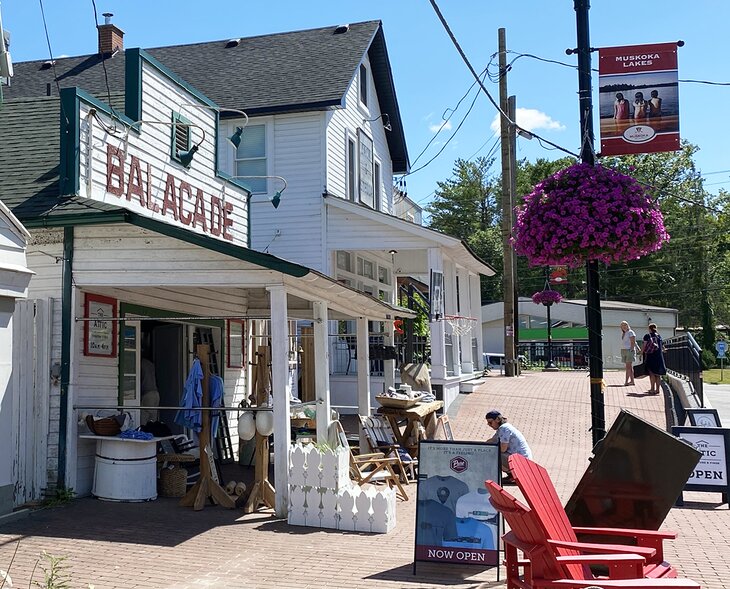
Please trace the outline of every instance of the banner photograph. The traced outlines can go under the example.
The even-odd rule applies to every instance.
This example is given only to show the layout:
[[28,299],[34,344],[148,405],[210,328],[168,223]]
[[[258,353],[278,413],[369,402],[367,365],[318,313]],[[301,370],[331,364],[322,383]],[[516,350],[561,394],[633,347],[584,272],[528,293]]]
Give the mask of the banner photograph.
[[603,48],[599,49],[599,97],[601,152],[602,156],[670,151],[680,148],[677,43],[657,44]]
[[498,562],[498,541],[499,533],[497,512],[489,501],[489,495],[485,486],[485,480],[499,480],[499,454],[497,445],[474,442],[454,442],[433,440],[419,442],[419,470],[417,499],[415,560],[496,566]]

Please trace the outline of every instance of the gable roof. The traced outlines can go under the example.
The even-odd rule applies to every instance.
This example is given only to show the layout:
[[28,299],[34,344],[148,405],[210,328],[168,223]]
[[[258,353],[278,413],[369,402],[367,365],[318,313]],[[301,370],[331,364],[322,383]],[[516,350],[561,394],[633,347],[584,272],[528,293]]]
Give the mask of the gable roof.
[[[221,107],[242,110],[251,116],[340,108],[344,106],[346,93],[366,55],[369,59],[381,110],[389,115],[392,131],[386,133],[395,173],[406,172],[409,165],[404,133],[381,21],[368,21],[349,25],[346,32],[335,34],[335,26],[245,38],[231,44],[226,40],[148,49],[148,53],[193,86],[199,89]],[[121,52],[102,61],[100,54],[56,59],[55,70],[60,87],[77,86],[103,100],[107,99],[107,78],[112,92],[118,93],[125,88],[125,54]],[[45,60],[14,64],[15,75],[11,86],[4,88],[6,100],[46,96],[48,92],[56,94],[53,68],[44,66]]]

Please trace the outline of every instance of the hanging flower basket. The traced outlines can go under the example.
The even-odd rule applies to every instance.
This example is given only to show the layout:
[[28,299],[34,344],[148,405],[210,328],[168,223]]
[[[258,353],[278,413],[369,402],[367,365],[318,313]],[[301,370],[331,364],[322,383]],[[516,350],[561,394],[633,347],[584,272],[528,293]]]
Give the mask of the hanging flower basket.
[[547,306],[560,303],[562,299],[561,293],[550,289],[545,290],[536,292],[532,295],[532,299],[533,303],[537,304],[541,304]]
[[516,209],[515,234],[513,240],[516,252],[527,257],[531,265],[563,265],[577,267],[591,260],[601,261],[607,264],[635,260],[659,249],[669,238],[659,206],[652,200],[646,188],[633,178],[599,165],[575,164],[554,174],[536,185],[534,189]]

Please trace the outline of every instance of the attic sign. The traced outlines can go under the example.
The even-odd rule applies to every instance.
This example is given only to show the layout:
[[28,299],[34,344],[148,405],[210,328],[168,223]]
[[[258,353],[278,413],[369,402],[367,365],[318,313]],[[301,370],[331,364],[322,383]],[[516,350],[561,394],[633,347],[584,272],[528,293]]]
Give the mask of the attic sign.
[[[233,242],[233,204],[212,195],[205,194],[202,189],[187,181],[178,178],[170,172],[164,173],[153,169],[151,164],[134,155],[127,156],[124,150],[107,144],[106,177],[106,192],[132,203],[136,204],[153,213],[159,214],[184,226],[193,228],[215,237],[220,237]],[[160,190],[161,184],[154,181],[158,178],[164,178],[164,189]]]

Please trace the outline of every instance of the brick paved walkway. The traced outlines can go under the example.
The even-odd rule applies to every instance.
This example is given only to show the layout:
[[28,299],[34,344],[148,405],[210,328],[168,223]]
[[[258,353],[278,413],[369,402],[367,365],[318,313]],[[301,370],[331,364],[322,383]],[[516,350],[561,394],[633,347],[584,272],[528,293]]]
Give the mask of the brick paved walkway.
[[[210,507],[199,513],[178,507],[175,499],[161,499],[147,504],[112,504],[84,498],[62,508],[40,510],[30,517],[0,528],[0,568],[6,569],[20,543],[10,571],[16,587],[26,587],[39,554],[44,550],[58,556],[67,556],[75,587],[85,587],[89,581],[98,589],[289,588],[412,588],[451,587],[457,589],[499,587],[495,570],[450,569],[420,562],[418,577],[411,576],[415,487],[411,487],[413,498],[407,503],[398,502],[398,528],[389,535],[350,534],[291,527],[265,513],[242,516],[240,512]],[[498,408],[527,435],[536,459],[548,469],[563,500],[567,500],[585,469],[590,449],[590,409],[588,379],[585,373],[527,373],[516,380],[492,375],[479,391],[461,397],[451,419],[456,438],[484,439],[488,433],[482,416],[488,409]],[[680,531],[680,538],[668,546],[667,557],[685,575],[710,588],[730,588],[727,533],[730,528],[730,512],[726,506],[718,507],[719,494],[687,494],[685,507],[672,509],[664,528]],[[639,387],[622,387],[623,374],[607,372],[606,415],[608,426],[622,407],[664,428],[664,410],[662,397],[641,395],[649,386],[640,381]]]

